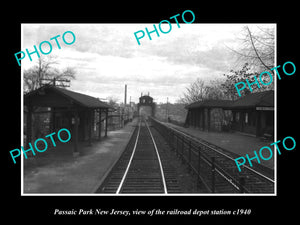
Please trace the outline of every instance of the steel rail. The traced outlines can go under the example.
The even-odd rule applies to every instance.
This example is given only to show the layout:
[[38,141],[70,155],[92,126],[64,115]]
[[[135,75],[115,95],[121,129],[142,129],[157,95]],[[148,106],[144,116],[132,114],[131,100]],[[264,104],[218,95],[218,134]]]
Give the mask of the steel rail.
[[155,148],[156,153],[158,160],[161,174],[163,185],[165,195],[166,194],[168,193],[167,190],[167,189],[164,173],[161,161],[158,150],[156,143],[154,139],[151,131],[146,121],[146,120],[144,121],[151,137],[153,144]]
[[[150,118],[152,119],[164,126],[168,127],[170,129],[179,133],[180,133],[186,137],[195,141],[196,142],[201,144],[218,153],[231,160],[235,162],[235,160],[231,157],[206,144],[200,141],[200,140],[188,135],[185,133],[177,129],[166,125],[161,123],[161,122],[154,119],[154,118]],[[275,183],[275,181],[261,173],[245,165],[242,165],[242,166],[259,176],[272,183]]]
[[137,135],[136,140],[134,146],[134,148],[131,155],[129,162],[127,166],[124,174],[118,188],[116,192],[116,194],[119,194],[120,192],[126,177],[130,167],[133,157],[134,156],[137,145],[138,140],[140,132],[141,122],[140,120],[139,122],[138,132]]
[[[215,149],[212,147],[206,144],[195,138],[190,136],[179,130],[175,128],[169,127],[169,128],[174,130],[178,132],[195,141],[205,146],[218,153],[231,160],[235,162],[235,160],[231,157],[222,152],[218,151],[220,150]],[[276,182],[275,181],[261,173],[251,168],[246,165],[242,165],[242,166],[261,177],[267,180],[272,183]]]

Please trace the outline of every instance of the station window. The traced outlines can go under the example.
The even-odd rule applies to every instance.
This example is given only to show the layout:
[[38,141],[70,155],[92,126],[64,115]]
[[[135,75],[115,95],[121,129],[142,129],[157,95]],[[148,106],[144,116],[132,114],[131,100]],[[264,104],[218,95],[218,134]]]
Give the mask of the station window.
[[249,116],[248,113],[245,113],[245,123],[248,124],[249,120],[248,121]]

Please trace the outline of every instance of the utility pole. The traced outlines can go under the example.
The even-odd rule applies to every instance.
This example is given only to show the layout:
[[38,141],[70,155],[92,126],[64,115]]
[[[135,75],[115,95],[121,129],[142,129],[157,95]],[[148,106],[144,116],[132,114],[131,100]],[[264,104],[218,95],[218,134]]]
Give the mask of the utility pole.
[[125,88],[124,101],[124,106],[126,106],[127,100],[127,84],[125,84]]
[[[40,86],[44,85],[51,84],[54,86],[63,87],[70,87],[70,80],[68,79],[58,79],[54,77],[55,78],[50,79],[44,78],[40,79],[40,84],[41,84]],[[51,82],[44,83],[43,85],[42,81],[49,81]],[[67,82],[67,84],[66,84],[62,82]],[[57,83],[58,82],[60,83]]]

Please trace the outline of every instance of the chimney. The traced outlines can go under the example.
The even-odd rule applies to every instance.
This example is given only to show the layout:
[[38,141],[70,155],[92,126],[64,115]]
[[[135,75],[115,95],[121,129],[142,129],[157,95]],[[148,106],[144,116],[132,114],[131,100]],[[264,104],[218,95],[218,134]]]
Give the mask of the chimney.
[[127,99],[127,84],[125,84],[125,93],[124,100],[124,104],[126,107]]

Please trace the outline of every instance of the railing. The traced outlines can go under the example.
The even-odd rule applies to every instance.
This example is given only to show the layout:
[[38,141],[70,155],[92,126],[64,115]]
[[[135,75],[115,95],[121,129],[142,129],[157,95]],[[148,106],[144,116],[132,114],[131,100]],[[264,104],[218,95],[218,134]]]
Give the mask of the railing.
[[234,178],[219,165],[215,161],[215,157],[209,157],[203,150],[210,147],[184,135],[181,133],[171,128],[152,118],[150,118],[153,125],[164,137],[168,143],[175,152],[182,160],[185,163],[187,163],[189,170],[194,173],[197,177],[198,183],[202,183],[208,192],[215,193],[217,186],[222,188],[222,192],[226,190],[231,193],[237,192],[244,193],[249,192],[245,187],[245,181],[243,177],[238,178],[238,180]]

